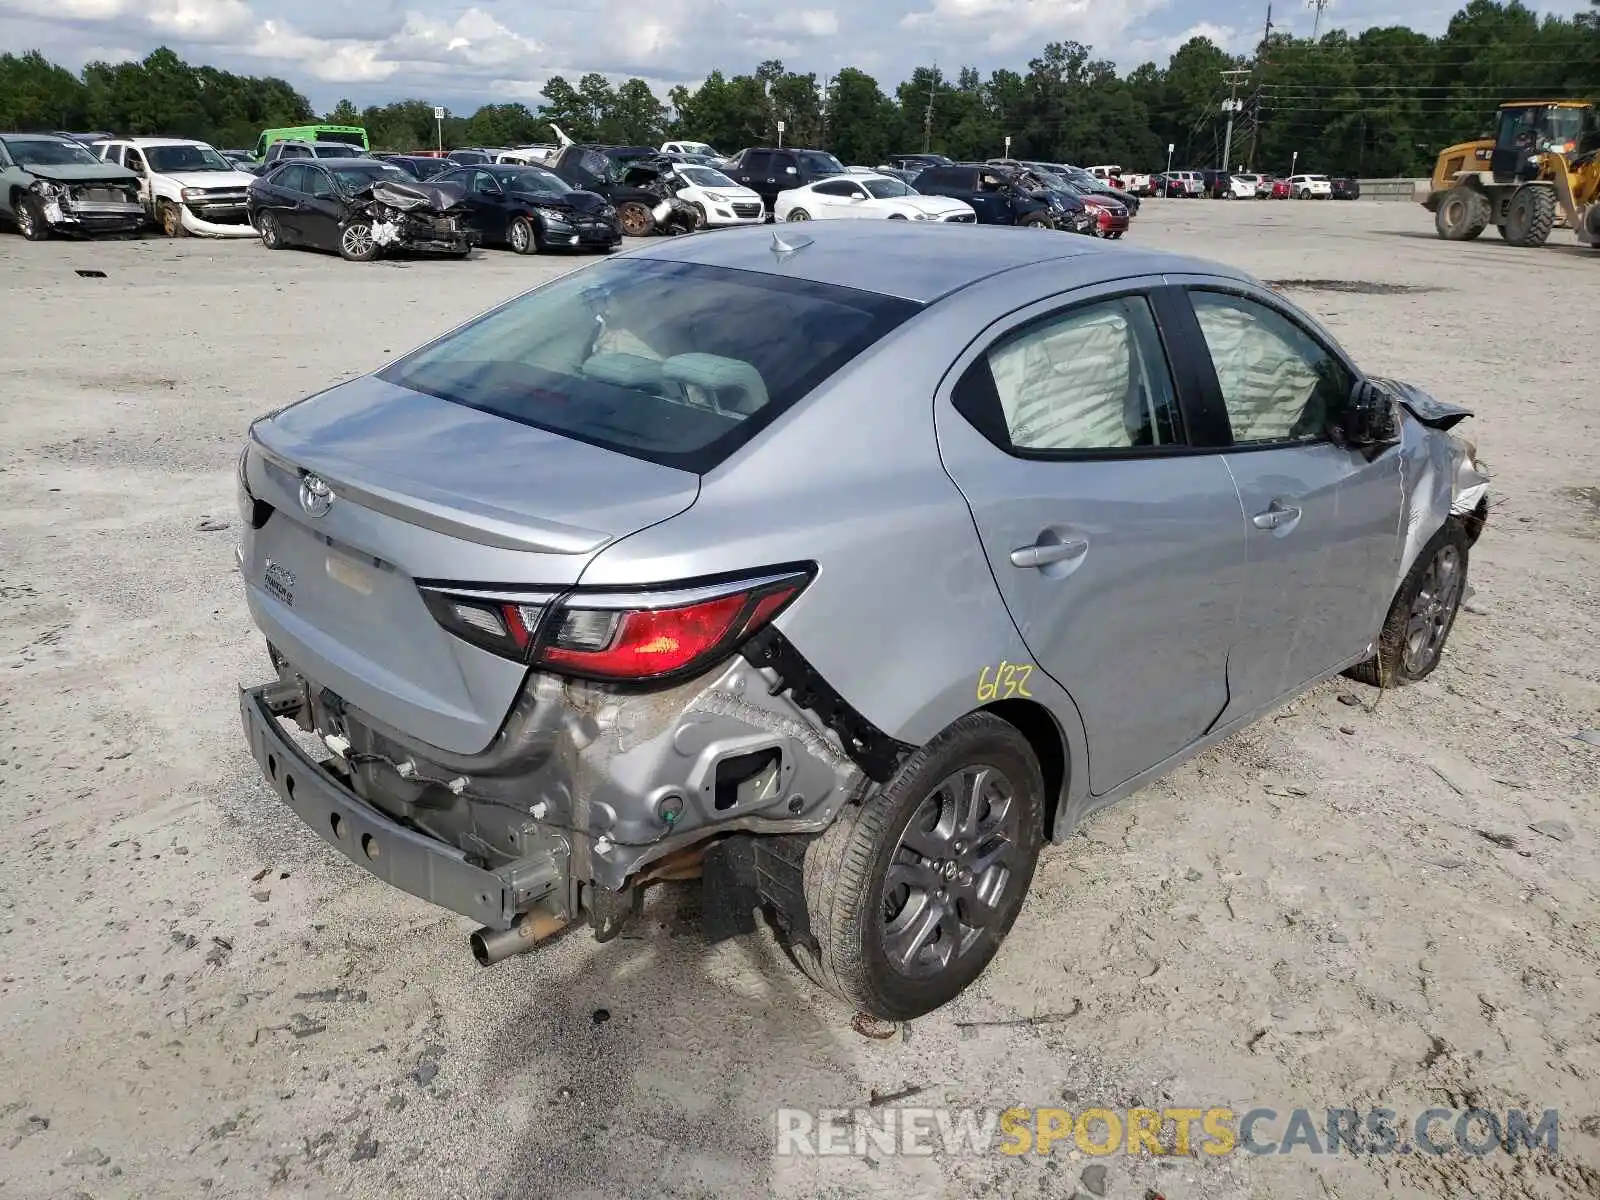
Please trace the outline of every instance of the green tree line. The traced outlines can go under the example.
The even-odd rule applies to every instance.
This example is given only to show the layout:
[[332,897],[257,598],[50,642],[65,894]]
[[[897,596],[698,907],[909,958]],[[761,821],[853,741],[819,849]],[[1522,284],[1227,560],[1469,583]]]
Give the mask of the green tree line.
[[[1436,37],[1398,25],[1304,39],[1268,29],[1250,55],[1233,56],[1203,37],[1189,40],[1162,65],[1148,62],[1124,74],[1091,48],[1071,41],[1048,43],[1022,70],[920,67],[891,91],[854,66],[827,77],[790,71],[778,60],[765,61],[746,75],[714,71],[697,87],[676,87],[662,104],[642,78],[615,84],[599,73],[549,80],[537,105],[494,103],[435,123],[433,103],[415,98],[362,108],[342,99],[324,119],[365,126],[374,148],[400,150],[467,145],[507,145],[553,140],[552,121],[574,139],[653,145],[670,136],[695,138],[727,151],[774,142],[782,120],[784,143],[828,148],[848,163],[876,164],[892,153],[932,150],[963,160],[997,156],[1009,145],[1013,157],[1163,168],[1171,144],[1174,167],[1220,166],[1227,139],[1223,100],[1238,99],[1229,157],[1232,165],[1281,171],[1297,160],[1302,169],[1371,176],[1425,173],[1439,147],[1487,132],[1500,101],[1536,97],[1600,98],[1600,7],[1572,18],[1538,15],[1518,0],[1471,0]],[[133,135],[166,134],[201,138],[223,146],[252,146],[260,129],[317,119],[307,99],[281,78],[244,76],[186,63],[163,47],[139,62],[91,63],[77,75],[34,52],[0,54],[0,129],[107,129]]]

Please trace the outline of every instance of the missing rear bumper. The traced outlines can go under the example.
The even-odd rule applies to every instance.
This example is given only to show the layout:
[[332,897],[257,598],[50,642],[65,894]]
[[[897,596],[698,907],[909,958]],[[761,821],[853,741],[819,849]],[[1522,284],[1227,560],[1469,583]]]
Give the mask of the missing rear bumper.
[[280,724],[277,714],[297,709],[304,703],[304,690],[293,684],[277,683],[240,691],[240,708],[247,742],[266,779],[286,806],[316,833],[356,865],[394,887],[497,930],[508,929],[537,896],[550,893],[562,880],[561,865],[551,860],[543,871],[487,870],[470,862],[465,854],[439,840],[406,827],[362,800],[329,766],[313,761]]

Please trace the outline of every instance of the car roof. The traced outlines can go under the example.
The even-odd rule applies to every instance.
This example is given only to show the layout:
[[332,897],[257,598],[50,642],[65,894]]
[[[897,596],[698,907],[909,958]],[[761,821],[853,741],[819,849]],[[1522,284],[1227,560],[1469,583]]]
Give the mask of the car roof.
[[136,137],[112,137],[100,140],[104,142],[120,142],[143,148],[169,146],[210,146],[207,143],[192,139]]
[[1004,271],[1046,263],[1060,266],[1062,291],[1076,285],[1165,272],[1198,273],[1250,279],[1238,270],[1166,252],[1149,251],[1051,231],[1018,230],[999,226],[838,221],[805,223],[803,233],[786,226],[754,226],[720,231],[713,236],[662,239],[626,253],[628,257],[646,257],[796,278],[929,303]]
[[84,144],[74,139],[52,133],[30,132],[14,132],[0,131],[0,138],[20,140],[41,140],[82,146]]

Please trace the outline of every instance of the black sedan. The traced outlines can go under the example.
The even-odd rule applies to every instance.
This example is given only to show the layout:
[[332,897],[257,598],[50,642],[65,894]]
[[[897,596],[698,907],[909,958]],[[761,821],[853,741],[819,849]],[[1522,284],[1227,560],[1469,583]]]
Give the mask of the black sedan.
[[1348,177],[1336,177],[1331,180],[1332,198],[1338,200],[1355,200],[1360,198],[1360,179]]
[[455,185],[464,191],[471,221],[485,243],[505,245],[522,255],[558,248],[589,248],[608,252],[621,243],[623,233],[616,209],[601,195],[572,187],[556,173],[534,165],[501,165],[458,167],[434,178],[433,183]]
[[351,261],[370,261],[392,250],[411,250],[465,258],[478,238],[469,222],[463,192],[457,187],[418,182],[395,165],[363,157],[324,160],[287,160],[250,184],[246,209],[266,248],[277,250],[295,244],[335,251]]

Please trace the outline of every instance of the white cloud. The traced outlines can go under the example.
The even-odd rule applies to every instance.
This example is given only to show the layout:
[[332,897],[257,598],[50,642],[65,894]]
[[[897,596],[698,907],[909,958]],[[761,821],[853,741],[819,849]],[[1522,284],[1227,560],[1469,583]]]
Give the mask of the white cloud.
[[1180,32],[1160,37],[1136,39],[1127,44],[1128,61],[1154,61],[1162,65],[1177,50],[1193,38],[1205,38],[1228,53],[1250,53],[1260,35],[1260,31],[1202,21]]
[[902,29],[935,36],[954,47],[980,45],[990,52],[1036,54],[1046,40],[1075,40],[1105,53],[1145,18],[1167,6],[1167,0],[1126,0],[1121,4],[1108,4],[1101,0],[934,0],[933,7],[907,12],[899,22]]
[[824,9],[783,11],[770,24],[770,28],[780,33],[797,34],[813,38],[832,37],[838,33],[839,23],[835,11]]
[[400,31],[381,45],[384,57],[408,63],[456,64],[481,68],[502,68],[536,61],[543,48],[532,39],[519,35],[482,9],[474,7],[463,11],[454,21],[446,22],[415,12],[407,13]]
[[202,43],[217,43],[240,35],[251,29],[255,22],[254,13],[240,0],[157,0],[152,4],[133,7],[131,11],[141,13],[153,31],[161,36]]

